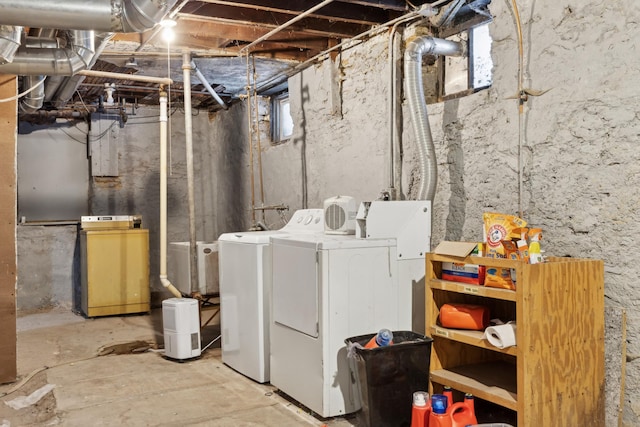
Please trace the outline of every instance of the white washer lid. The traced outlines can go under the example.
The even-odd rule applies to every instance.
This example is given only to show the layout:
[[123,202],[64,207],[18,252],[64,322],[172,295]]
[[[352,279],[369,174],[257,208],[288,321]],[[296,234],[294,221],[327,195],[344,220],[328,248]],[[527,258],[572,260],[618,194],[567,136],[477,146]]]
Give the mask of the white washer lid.
[[230,233],[225,233],[219,236],[218,241],[222,241],[238,243],[253,244],[269,244],[271,236],[281,235],[285,235],[284,231],[276,230],[268,230],[266,231],[250,231]]

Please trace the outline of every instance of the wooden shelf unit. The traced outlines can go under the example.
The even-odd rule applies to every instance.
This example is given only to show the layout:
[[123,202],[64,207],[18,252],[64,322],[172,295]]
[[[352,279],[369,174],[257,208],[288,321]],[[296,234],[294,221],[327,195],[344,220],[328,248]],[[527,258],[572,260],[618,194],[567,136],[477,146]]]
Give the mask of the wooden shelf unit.
[[[515,411],[519,427],[562,426],[601,427],[604,423],[604,269],[602,261],[570,258],[551,258],[545,263],[531,265],[518,261],[480,257],[461,258],[428,253],[426,259],[426,331],[433,339],[431,357],[429,393],[440,392],[445,385]],[[440,307],[447,303],[481,304],[489,307],[492,318],[516,321],[516,346],[500,349],[491,345],[483,337],[483,332],[448,329],[441,326],[438,321]],[[500,289],[441,280],[442,262],[453,262],[516,269],[516,291]]]

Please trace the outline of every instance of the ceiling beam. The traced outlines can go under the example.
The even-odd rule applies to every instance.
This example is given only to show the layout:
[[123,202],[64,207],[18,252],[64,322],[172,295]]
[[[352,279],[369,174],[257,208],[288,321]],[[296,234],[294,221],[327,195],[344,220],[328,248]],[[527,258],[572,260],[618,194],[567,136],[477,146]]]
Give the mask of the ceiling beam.
[[[189,32],[192,25],[199,22],[209,24],[211,33],[221,38],[251,42],[266,34],[277,26],[257,25],[250,22],[244,22],[220,19],[219,18],[185,14],[179,14],[178,26],[176,30],[178,33],[182,32],[181,28],[184,28],[184,32]],[[324,38],[343,38],[342,35],[328,32],[286,30],[275,36],[272,40],[282,43],[289,43],[294,46],[303,47],[297,45],[298,41],[303,40],[307,41],[312,40],[318,40]]]
[[[409,11],[409,5],[407,1],[403,0],[337,0],[341,3],[346,3],[359,5],[371,7],[375,7],[389,10],[402,11]],[[427,3],[427,1],[412,1],[411,3],[418,5],[418,4]]]
[[[358,24],[373,25],[387,21],[396,16],[390,16],[389,11],[378,8],[365,7],[360,5],[344,3],[338,4],[333,3],[325,6],[309,15],[309,17],[327,20],[338,21]],[[200,0],[192,2],[194,6],[200,3],[207,3],[219,5],[223,5],[265,12],[269,12],[296,16],[312,7],[307,0],[283,0],[276,2],[269,0],[245,0],[241,1],[219,0]]]
[[[203,17],[223,21],[232,21],[249,25],[262,27],[271,30],[278,27],[291,19],[291,15],[282,13],[257,11],[256,10],[209,4],[204,4],[203,7],[197,8],[185,7],[182,12],[177,15],[182,18],[186,15]],[[349,23],[331,20],[305,17],[287,28],[288,30],[305,32],[326,37],[341,38],[347,38],[352,37],[365,31],[371,27],[371,25]]]

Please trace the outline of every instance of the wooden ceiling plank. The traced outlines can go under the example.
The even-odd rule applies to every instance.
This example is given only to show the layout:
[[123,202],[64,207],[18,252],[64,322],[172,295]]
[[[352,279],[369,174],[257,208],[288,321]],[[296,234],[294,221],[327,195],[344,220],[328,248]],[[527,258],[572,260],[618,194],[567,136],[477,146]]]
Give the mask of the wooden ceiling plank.
[[[245,34],[250,37],[234,37],[228,36],[223,32],[218,32],[218,37],[225,38],[223,37],[251,42],[277,27],[273,25],[258,25],[252,22],[236,21],[195,15],[179,14],[180,19],[179,24],[179,28],[184,23],[187,33],[189,26],[189,22],[205,22],[220,27],[225,26]],[[282,35],[296,39],[314,37],[339,38],[348,38],[352,36],[334,32],[329,29],[324,31],[318,31],[307,29],[302,31],[297,30],[286,29],[279,33],[281,37],[275,36],[280,41],[284,41]]]
[[[178,37],[176,43],[183,44],[182,37],[209,39],[217,38],[221,41],[220,47],[226,47],[231,42],[238,40],[248,42],[255,40],[268,32],[267,30],[261,31],[255,27],[239,26],[226,23],[222,24],[218,23],[201,22],[184,24],[184,28],[190,30],[183,32],[182,25],[178,25]],[[277,34],[265,42],[280,44],[302,49],[323,50],[327,48],[327,39],[323,37],[307,35],[309,34],[293,33]]]
[[[265,27],[271,29],[276,28],[291,19],[290,15],[280,13],[257,11],[249,9],[243,9],[226,6],[212,5],[206,5],[190,15],[200,16],[215,19],[248,23]],[[313,32],[317,34],[331,34],[343,38],[352,37],[369,29],[372,25],[356,24],[313,18],[304,18],[288,27],[287,30],[298,31]],[[177,15],[181,17],[185,14],[181,13]]]
[[[394,18],[389,16],[389,12],[379,8],[372,8],[354,4],[340,4],[332,3],[309,15],[309,17],[367,25],[373,25],[387,21]],[[291,15],[296,16],[302,12],[310,8],[309,2],[305,0],[283,0],[276,2],[269,0],[248,0],[240,1],[218,0],[200,0],[192,2],[192,8],[196,7],[198,3],[205,3],[230,6],[241,8],[252,9],[265,12],[271,12]]]
[[[403,11],[409,11],[408,4],[405,0],[339,0],[338,3],[346,3],[379,8],[390,10]],[[415,4],[419,4],[426,3],[426,1],[418,2],[420,1],[412,1],[411,3]]]

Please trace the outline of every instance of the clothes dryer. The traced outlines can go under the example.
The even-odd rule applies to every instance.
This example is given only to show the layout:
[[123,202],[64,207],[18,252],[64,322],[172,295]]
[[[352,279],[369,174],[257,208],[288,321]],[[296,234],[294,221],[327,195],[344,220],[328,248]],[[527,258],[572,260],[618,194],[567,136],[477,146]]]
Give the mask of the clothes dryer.
[[412,330],[412,280],[400,280],[406,276],[401,270],[408,268],[424,272],[424,259],[398,262],[396,239],[363,239],[350,235],[299,235],[294,236],[276,236],[272,237],[273,277],[271,340],[271,383],[285,393],[323,417],[337,416],[357,411],[361,406],[359,393],[350,372],[345,339],[375,332],[383,328],[394,330]]

